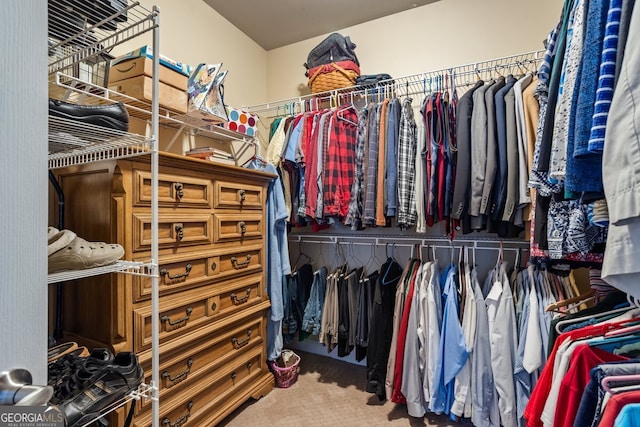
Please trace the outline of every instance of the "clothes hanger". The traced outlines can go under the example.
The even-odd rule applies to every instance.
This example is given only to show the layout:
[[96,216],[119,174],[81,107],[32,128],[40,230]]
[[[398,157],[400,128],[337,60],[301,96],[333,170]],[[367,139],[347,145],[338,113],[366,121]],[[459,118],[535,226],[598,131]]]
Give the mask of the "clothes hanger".
[[399,269],[399,275],[395,277],[389,277],[390,273],[391,265],[398,262],[395,259],[395,244],[396,243],[392,244],[392,253],[391,257],[389,257],[390,262],[389,263],[386,270],[382,276],[381,281],[383,285],[387,285],[395,281],[400,279],[402,275],[402,271],[403,270]]
[[[611,394],[616,394],[625,391],[637,390],[640,386],[640,374],[630,374],[626,375],[614,375],[606,376],[602,379],[600,384],[605,391]],[[619,383],[622,387],[611,386],[616,383]],[[629,386],[633,386],[633,388],[626,388]]]
[[306,261],[301,265],[308,264],[312,264],[312,258],[304,252],[302,248],[302,243],[301,239],[298,243],[298,256],[295,261],[293,265],[295,271],[299,270],[299,263],[301,259],[306,259]]
[[587,320],[600,318],[601,317],[606,317],[612,315],[621,314],[629,311],[635,307],[626,306],[626,307],[619,308],[595,314],[564,320],[559,321],[556,325],[556,333],[562,333],[563,327],[570,324],[583,322]]
[[548,312],[553,312],[562,313],[568,311],[566,310],[559,310],[564,307],[571,306],[578,306],[594,300],[595,300],[595,291],[592,290],[584,294],[574,297],[568,298],[548,305],[544,310]]

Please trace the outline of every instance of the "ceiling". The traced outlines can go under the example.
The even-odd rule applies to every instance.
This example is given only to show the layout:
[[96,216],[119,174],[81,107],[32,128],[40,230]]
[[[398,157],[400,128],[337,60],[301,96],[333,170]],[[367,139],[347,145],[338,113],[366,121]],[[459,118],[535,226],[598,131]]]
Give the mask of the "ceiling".
[[210,6],[267,51],[323,34],[330,33],[348,27],[434,2],[438,0],[267,0],[203,0]]

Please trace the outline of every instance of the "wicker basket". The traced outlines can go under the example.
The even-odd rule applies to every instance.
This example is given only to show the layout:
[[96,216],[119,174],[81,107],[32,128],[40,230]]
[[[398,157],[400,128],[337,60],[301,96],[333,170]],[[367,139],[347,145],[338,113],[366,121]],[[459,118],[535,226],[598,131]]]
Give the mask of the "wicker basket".
[[295,361],[286,367],[281,367],[274,361],[267,361],[269,367],[274,374],[276,386],[280,388],[287,388],[293,385],[297,380],[298,375],[299,371],[299,367],[300,357],[292,351],[288,350],[284,350],[283,353],[287,352],[291,353],[291,358]]
[[360,75],[359,67],[353,61],[342,61],[338,63],[325,64],[311,69],[307,73],[309,77],[308,85],[313,93],[323,92],[355,85],[356,78]]

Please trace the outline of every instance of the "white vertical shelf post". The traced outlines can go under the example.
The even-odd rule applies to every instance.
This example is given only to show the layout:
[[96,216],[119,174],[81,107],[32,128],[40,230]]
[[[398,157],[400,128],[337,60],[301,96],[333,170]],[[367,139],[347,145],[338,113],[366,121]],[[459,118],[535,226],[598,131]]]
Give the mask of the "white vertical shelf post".
[[153,59],[152,70],[153,74],[152,85],[152,91],[151,150],[152,191],[151,198],[151,226],[152,242],[151,246],[152,282],[152,389],[152,427],[159,427],[159,321],[158,317],[159,309],[158,241],[158,174],[159,160],[158,147],[159,125],[159,31],[159,7],[153,6]]

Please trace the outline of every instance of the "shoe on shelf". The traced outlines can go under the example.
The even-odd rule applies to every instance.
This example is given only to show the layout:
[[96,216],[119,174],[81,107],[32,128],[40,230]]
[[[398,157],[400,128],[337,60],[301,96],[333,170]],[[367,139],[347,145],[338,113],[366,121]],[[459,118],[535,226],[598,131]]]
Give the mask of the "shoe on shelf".
[[81,384],[82,388],[71,397],[59,403],[59,408],[64,411],[67,421],[67,425],[71,427],[85,424],[97,418],[108,407],[122,399],[141,384],[144,376],[136,355],[130,352],[121,352],[116,355],[111,362],[85,365],[70,381],[76,384]]
[[78,349],[78,344],[75,342],[65,342],[54,346],[48,349],[48,364],[63,356],[71,353]]
[[99,242],[89,242],[69,230],[64,230],[55,232],[51,231],[53,227],[49,227],[48,254],[48,270],[49,274],[62,271],[71,270],[79,270],[103,266],[112,264],[123,257],[124,253],[124,248],[119,244]]
[[67,119],[83,124],[88,124],[123,132],[129,131],[129,115],[123,103],[119,102],[106,105],[85,105],[75,104],[49,98],[49,115],[55,117]]

